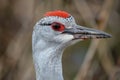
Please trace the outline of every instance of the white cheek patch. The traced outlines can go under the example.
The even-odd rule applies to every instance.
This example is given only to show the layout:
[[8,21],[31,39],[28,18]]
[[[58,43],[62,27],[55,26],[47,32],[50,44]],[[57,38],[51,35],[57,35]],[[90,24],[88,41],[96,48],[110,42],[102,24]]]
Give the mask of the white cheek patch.
[[59,42],[67,42],[72,40],[73,38],[74,40],[74,36],[69,34],[62,34],[57,36],[55,38],[53,38]]

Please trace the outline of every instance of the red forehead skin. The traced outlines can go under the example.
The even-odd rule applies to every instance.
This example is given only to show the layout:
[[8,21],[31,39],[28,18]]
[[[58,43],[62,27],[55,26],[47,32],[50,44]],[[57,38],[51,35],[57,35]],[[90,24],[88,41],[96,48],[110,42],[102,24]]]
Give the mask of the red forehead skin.
[[58,11],[51,11],[46,13],[45,16],[56,16],[64,18],[68,18],[70,15],[70,14],[64,11],[56,10]]

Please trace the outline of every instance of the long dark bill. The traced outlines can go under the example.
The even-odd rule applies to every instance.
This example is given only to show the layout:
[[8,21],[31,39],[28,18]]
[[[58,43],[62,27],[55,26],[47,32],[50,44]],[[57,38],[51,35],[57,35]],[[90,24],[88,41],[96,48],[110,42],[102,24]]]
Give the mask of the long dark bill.
[[94,29],[83,27],[78,25],[76,26],[72,27],[74,28],[67,29],[62,33],[65,33],[70,34],[74,36],[74,39],[88,39],[101,38],[111,38],[111,35],[102,31]]

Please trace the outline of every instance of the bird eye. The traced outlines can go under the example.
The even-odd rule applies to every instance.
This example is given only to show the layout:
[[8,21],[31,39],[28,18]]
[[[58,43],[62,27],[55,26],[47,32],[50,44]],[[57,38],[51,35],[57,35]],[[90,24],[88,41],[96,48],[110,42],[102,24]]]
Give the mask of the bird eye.
[[64,31],[65,27],[64,25],[56,22],[52,23],[52,29],[56,31]]

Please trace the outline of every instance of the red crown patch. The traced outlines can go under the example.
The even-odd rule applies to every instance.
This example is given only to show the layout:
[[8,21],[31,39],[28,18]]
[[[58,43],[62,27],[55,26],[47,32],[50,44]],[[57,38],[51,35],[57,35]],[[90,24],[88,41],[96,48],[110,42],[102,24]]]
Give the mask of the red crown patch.
[[56,16],[64,18],[68,18],[70,15],[70,14],[64,11],[56,10],[58,11],[51,11],[46,13],[45,16]]

